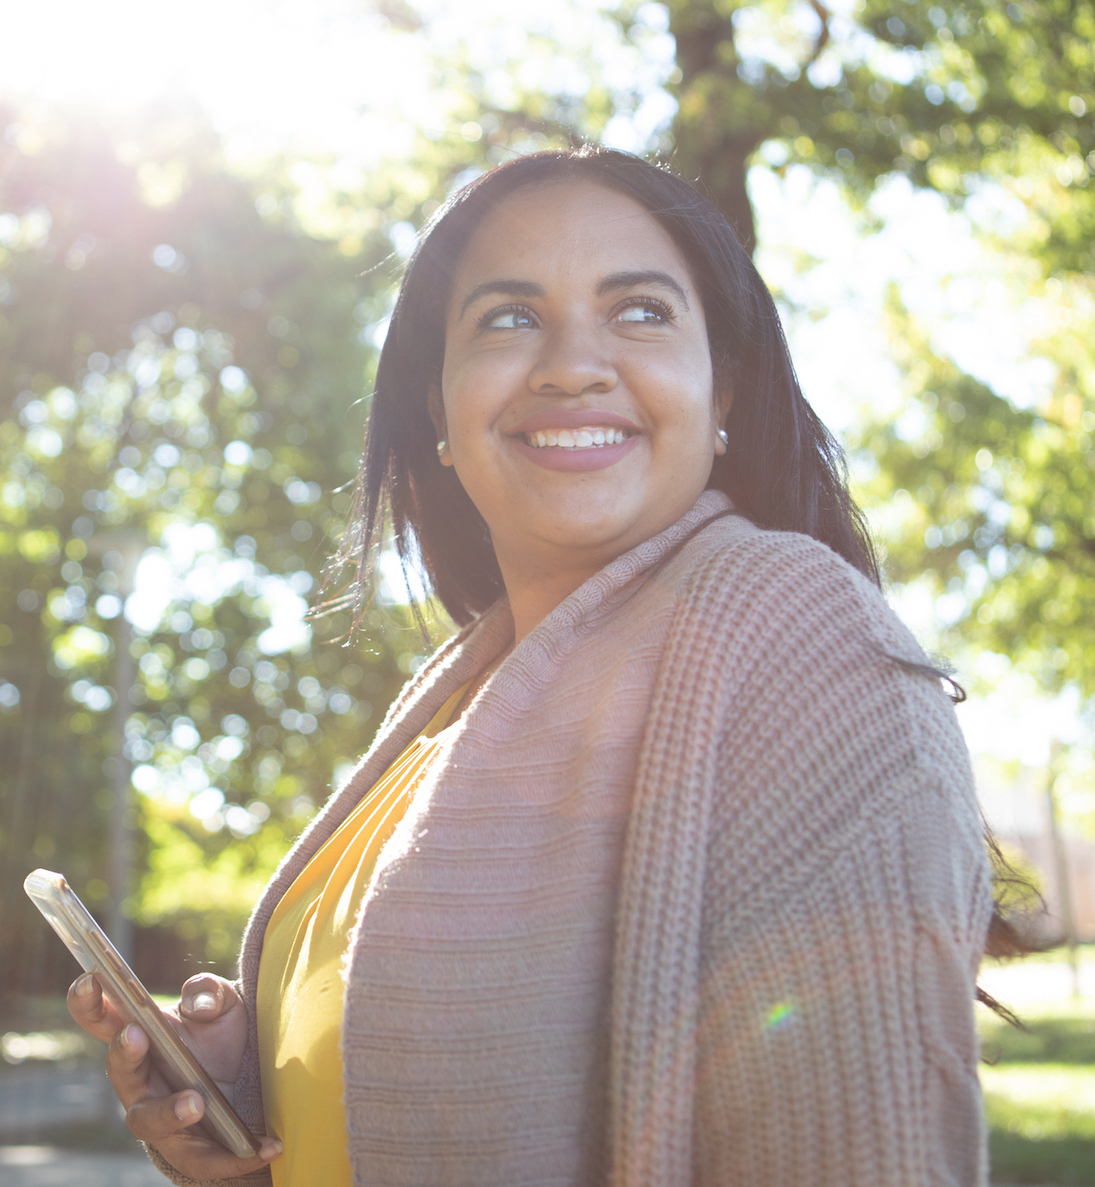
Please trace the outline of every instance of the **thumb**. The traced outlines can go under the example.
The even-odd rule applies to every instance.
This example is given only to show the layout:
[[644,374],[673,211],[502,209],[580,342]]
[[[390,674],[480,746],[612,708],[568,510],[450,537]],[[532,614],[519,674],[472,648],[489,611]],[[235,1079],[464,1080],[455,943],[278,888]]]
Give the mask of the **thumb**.
[[235,990],[220,978],[205,973],[191,978],[182,986],[179,1008],[180,1015],[187,1020],[202,1022],[208,1022],[216,1019],[236,1002]]

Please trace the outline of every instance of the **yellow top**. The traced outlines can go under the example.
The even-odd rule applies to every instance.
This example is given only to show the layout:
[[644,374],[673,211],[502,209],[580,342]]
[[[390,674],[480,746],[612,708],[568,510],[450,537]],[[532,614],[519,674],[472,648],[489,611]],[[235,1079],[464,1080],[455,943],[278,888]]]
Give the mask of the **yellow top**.
[[257,1019],[260,1067],[267,1131],[284,1142],[284,1154],[271,1164],[273,1187],[352,1187],[352,1174],[347,1149],[340,1042],[343,1010],[342,966],[352,929],[380,852],[403,817],[412,796],[440,747],[440,737],[465,689],[461,688],[451,697],[425,729],[392,764],[357,807],[308,862],[276,907],[265,932],[257,986]]

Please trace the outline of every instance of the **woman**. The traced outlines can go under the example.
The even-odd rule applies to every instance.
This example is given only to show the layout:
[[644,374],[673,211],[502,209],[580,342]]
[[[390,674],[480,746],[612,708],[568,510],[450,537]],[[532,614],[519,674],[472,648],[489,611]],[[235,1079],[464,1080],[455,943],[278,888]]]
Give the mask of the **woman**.
[[122,1026],[87,980],[70,997],[76,1019],[112,1044],[107,1066],[134,1130],[179,1183],[237,1177],[270,1161],[275,1184],[859,1184],[984,1183],[985,1163],[973,1019],[974,978],[992,912],[991,881],[963,743],[951,707],[914,642],[884,605],[871,548],[839,473],[839,451],[800,395],[771,299],[729,227],[702,195],[668,173],[615,151],[586,150],[518,159],[464,188],[439,212],[410,261],[379,366],[359,502],[358,532],[343,552],[367,557],[387,510],[404,555],[417,543],[437,594],[462,628],[407,685],[355,775],[328,803],[274,877],[245,935],[238,988],[206,976],[184,985],[181,1025],[255,1130],[279,1136],[244,1164],[187,1128],[201,1113],[196,1093],[170,1094],[149,1075],[142,1032]]

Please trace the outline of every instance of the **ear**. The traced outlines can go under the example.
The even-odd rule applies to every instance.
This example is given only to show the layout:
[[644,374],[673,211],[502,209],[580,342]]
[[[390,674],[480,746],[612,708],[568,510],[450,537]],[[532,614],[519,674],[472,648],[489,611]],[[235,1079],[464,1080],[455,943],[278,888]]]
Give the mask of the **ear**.
[[[427,401],[427,409],[434,428],[439,446],[443,442],[447,442],[447,427],[440,387],[436,384],[431,384],[428,390]],[[450,450],[446,448],[438,451],[439,460],[442,465],[450,466],[453,464]]]

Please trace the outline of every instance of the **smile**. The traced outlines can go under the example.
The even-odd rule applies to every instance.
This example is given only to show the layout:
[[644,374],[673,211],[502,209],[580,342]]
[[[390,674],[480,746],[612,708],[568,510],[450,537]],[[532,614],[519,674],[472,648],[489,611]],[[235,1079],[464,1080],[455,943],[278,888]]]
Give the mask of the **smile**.
[[559,428],[524,433],[525,442],[533,448],[556,447],[569,450],[599,448],[623,443],[628,437],[627,433],[618,428],[595,426],[587,426],[573,429]]
[[[620,462],[634,450],[643,439],[641,432],[630,435],[622,430],[589,427],[577,430],[539,430],[520,434],[511,438],[512,448],[539,467],[552,471],[587,472],[606,469]],[[603,442],[598,441],[598,437],[603,437]]]

